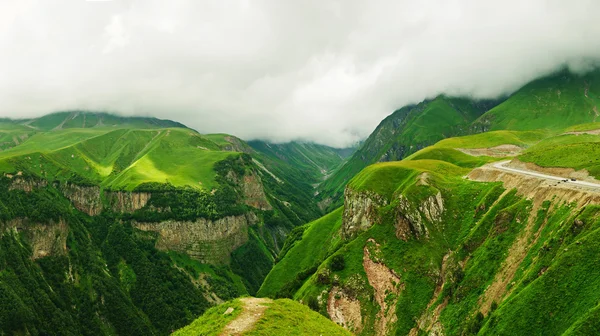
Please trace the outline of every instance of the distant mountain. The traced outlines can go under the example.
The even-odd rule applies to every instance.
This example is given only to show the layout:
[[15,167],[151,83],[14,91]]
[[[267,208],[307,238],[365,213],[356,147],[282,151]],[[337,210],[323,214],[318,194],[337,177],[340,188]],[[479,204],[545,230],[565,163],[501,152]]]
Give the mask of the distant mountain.
[[305,178],[312,184],[319,184],[330,174],[341,165],[354,149],[350,148],[342,149],[338,149],[318,144],[301,142],[291,142],[280,144],[269,143],[264,141],[249,141],[248,144],[255,150],[271,158],[273,161],[280,162],[290,165],[306,173]]
[[15,120],[11,122],[38,130],[45,131],[75,128],[91,128],[114,127],[145,128],[164,128],[168,127],[187,128],[183,124],[169,120],[165,120],[151,117],[128,117],[120,116],[104,112],[78,111],[67,111],[49,114],[38,118]]
[[481,116],[473,125],[474,131],[507,130],[526,130],[543,129],[556,130],[579,124],[600,121],[600,69],[583,75],[577,75],[565,70],[557,73],[531,82],[512,94],[508,99]]
[[176,122],[151,118],[125,118],[107,114],[70,112],[54,114],[30,120],[0,119],[0,334],[57,335],[67,333],[82,335],[114,334],[131,335],[166,334],[189,323],[213,304],[240,296],[255,293],[271,268],[289,231],[323,214],[314,201],[312,179],[317,166],[299,163],[298,156],[305,155],[320,164],[334,164],[342,160],[337,153],[317,146],[298,146],[286,151],[294,160],[282,160],[270,153],[258,152],[237,137],[225,134],[203,135]]
[[367,166],[375,162],[399,160],[415,152],[444,138],[468,133],[472,122],[497,103],[496,101],[475,101],[463,98],[452,98],[444,96],[440,96],[432,100],[428,100],[418,104],[403,107],[384,119],[353,155],[319,187],[320,197],[329,209],[339,206],[342,192],[349,180]]

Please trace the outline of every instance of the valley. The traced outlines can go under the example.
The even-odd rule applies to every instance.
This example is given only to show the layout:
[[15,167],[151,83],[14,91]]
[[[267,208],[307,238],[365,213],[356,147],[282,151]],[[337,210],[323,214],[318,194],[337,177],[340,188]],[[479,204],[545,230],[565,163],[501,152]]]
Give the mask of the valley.
[[581,77],[563,72],[532,82],[504,99],[484,101],[442,96],[400,109],[384,120],[359,148],[341,149],[301,142],[278,144],[260,140],[246,141],[229,134],[202,134],[177,122],[83,111],[62,112],[30,120],[3,120],[0,126],[0,221],[0,335],[95,334],[160,335],[278,334],[439,335],[589,334],[598,328],[597,238],[600,221],[599,125],[593,113],[597,95],[597,71]]
[[272,1],[25,0],[0,2],[0,287],[0,336],[600,336],[600,24],[600,1],[513,0],[499,1]]

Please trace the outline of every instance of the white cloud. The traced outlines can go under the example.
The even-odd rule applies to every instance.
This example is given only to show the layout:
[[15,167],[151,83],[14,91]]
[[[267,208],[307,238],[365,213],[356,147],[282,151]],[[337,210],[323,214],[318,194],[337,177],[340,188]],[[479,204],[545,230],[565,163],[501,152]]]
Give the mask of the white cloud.
[[600,57],[600,29],[596,17],[600,10],[600,2],[592,0],[479,1],[475,0],[373,1],[295,1],[257,0],[203,1],[118,0],[107,2],[24,0],[0,5],[0,116],[22,117],[35,116],[58,110],[79,108],[112,110],[126,115],[141,114],[174,119],[204,132],[228,132],[247,139],[262,138],[278,141],[301,139],[342,146],[367,136],[382,119],[396,108],[442,93],[490,97],[509,92],[530,80],[566,64],[581,70]]

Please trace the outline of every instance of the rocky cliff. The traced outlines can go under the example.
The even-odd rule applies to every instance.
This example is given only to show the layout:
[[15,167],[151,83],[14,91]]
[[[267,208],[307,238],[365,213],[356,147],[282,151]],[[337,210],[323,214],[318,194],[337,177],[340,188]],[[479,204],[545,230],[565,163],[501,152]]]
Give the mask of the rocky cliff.
[[27,218],[17,218],[0,224],[0,238],[5,234],[21,234],[25,239],[31,249],[31,256],[34,260],[40,258],[53,255],[65,255],[67,251],[66,243],[69,231],[67,223],[62,219],[56,222],[52,221],[48,223],[37,223],[29,221]]
[[370,228],[371,226],[380,221],[378,214],[378,208],[387,205],[388,201],[382,196],[376,193],[368,191],[355,191],[348,187],[344,191],[344,209],[342,231],[342,237],[345,239],[349,239],[353,238],[360,233]]
[[248,227],[256,223],[257,219],[253,213],[239,216],[229,216],[213,221],[201,218],[194,221],[167,221],[155,223],[134,223],[135,227],[141,230],[154,232],[158,234],[155,246],[160,250],[170,250],[184,253],[201,262],[216,265],[229,263],[231,253],[248,241]]

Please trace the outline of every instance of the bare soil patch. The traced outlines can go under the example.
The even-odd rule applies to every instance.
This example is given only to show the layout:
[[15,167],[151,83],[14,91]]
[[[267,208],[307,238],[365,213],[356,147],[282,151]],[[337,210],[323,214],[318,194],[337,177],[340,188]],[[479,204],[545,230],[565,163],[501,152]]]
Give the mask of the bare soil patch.
[[268,307],[267,304],[273,301],[265,298],[244,298],[240,299],[244,305],[242,313],[235,319],[226,326],[220,336],[240,335],[251,329],[254,325],[262,316]]

